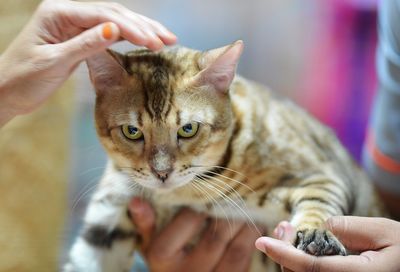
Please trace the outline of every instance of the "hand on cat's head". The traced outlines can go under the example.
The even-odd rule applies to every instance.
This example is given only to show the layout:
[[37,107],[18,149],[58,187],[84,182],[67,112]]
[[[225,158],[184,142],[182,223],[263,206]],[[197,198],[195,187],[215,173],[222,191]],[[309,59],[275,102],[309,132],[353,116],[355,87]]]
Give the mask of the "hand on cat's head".
[[40,5],[30,21],[5,52],[0,57],[0,72],[2,76],[0,99],[0,107],[2,111],[0,117],[0,126],[16,115],[30,112],[41,104],[65,81],[80,62],[94,54],[104,50],[109,46],[120,39],[124,39],[134,44],[147,47],[152,50],[157,50],[162,48],[164,44],[169,45],[176,42],[176,37],[158,22],[131,11],[119,4],[106,2],[81,2],[65,0],[45,0]]

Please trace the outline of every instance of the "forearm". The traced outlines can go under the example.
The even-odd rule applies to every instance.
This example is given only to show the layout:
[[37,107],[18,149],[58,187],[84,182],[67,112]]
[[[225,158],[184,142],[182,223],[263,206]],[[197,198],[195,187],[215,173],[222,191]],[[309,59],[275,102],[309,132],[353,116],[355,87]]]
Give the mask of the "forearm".
[[377,55],[377,68],[379,84],[379,88],[374,103],[368,135],[364,150],[363,159],[364,166],[366,170],[381,191],[390,193],[391,198],[398,196],[400,202],[400,14],[399,10],[400,4],[400,0],[386,0],[381,2],[379,13],[379,41]]

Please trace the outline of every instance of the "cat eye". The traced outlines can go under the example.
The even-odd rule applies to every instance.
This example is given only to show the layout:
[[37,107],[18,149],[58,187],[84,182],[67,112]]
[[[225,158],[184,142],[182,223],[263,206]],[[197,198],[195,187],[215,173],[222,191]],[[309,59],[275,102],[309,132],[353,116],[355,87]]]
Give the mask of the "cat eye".
[[123,125],[121,128],[123,135],[127,138],[131,140],[138,140],[143,138],[143,134],[141,130],[140,131],[137,127],[130,125]]
[[177,135],[178,133],[178,137],[183,138],[190,138],[196,135],[197,131],[198,131],[199,125],[197,122],[191,122],[186,124],[180,128],[179,129]]

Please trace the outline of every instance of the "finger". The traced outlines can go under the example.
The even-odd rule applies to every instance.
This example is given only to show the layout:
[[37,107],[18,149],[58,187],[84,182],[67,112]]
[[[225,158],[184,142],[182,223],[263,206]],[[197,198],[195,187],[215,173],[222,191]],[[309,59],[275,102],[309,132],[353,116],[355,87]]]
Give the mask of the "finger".
[[150,205],[146,202],[138,198],[134,198],[130,203],[128,207],[131,213],[133,222],[137,228],[138,233],[142,236],[141,247],[143,251],[147,250],[152,239],[155,227],[155,215],[154,211]]
[[99,52],[103,51],[113,43],[118,40],[120,32],[118,28],[114,23],[108,22],[109,23],[104,23],[92,28],[85,31],[71,39],[63,43],[57,45],[60,49],[63,54],[63,61],[65,60],[75,63],[83,60]]
[[189,260],[191,261],[191,265],[201,265],[203,271],[213,271],[215,267],[218,263],[223,255],[229,243],[237,234],[243,225],[243,223],[235,221],[231,221],[214,219],[209,225],[202,236],[200,241],[193,251],[189,254]]
[[254,250],[254,242],[259,236],[258,232],[252,227],[245,225],[240,231],[236,237],[232,240],[219,263],[215,271],[233,271],[231,272],[240,271],[248,271],[251,262],[251,258],[253,254]]
[[[283,241],[288,242],[292,244],[294,241],[296,237],[296,232],[293,226],[287,221],[281,221],[274,230],[273,233],[275,237],[276,238]],[[291,270],[286,268],[281,265],[280,268],[282,272],[294,272]]]
[[121,36],[125,39],[137,45],[143,45],[152,50],[161,49],[162,43],[165,39],[172,41],[169,44],[173,43],[176,39],[175,35],[168,31],[160,37],[155,33],[149,34],[149,27],[147,27],[148,23],[143,20],[139,15],[122,6],[108,3],[95,3],[73,2],[72,6],[70,6],[69,13],[70,21],[80,27],[88,28],[104,22],[110,21],[118,25],[121,32]]
[[[360,251],[379,249],[386,247],[392,244],[395,237],[390,236],[396,232],[391,231],[385,233],[381,230],[393,230],[397,228],[393,220],[382,218],[372,218],[348,216],[336,216],[327,220],[326,225],[329,230],[344,244],[344,246],[351,250]],[[389,232],[389,235],[385,234]]]
[[167,45],[175,44],[177,40],[177,37],[170,31],[160,23],[145,16],[141,15],[139,15],[141,18],[151,25],[152,29],[153,27],[154,32],[156,32],[160,39]]
[[151,31],[151,35],[157,34],[158,38],[162,40],[166,44],[172,44],[176,42],[176,36],[164,26],[158,22],[145,16],[136,13],[128,9],[121,5],[116,3],[98,2],[97,5],[100,5],[107,9],[112,10],[117,13],[120,17],[122,16],[127,19],[135,21],[138,27],[145,33]]
[[292,243],[295,241],[296,235],[296,231],[292,225],[288,222],[287,221],[283,221],[279,223],[273,232],[275,238],[280,239],[280,240]]
[[133,23],[140,29],[142,33],[146,36],[147,40],[146,44],[142,44],[152,50],[157,50],[162,48],[166,44],[172,44],[176,42],[176,37],[164,27],[161,24],[142,15],[135,13],[119,4],[116,5],[112,3],[99,3],[106,8],[110,8],[116,13],[118,17],[125,18],[126,24]]
[[181,251],[196,234],[199,233],[203,226],[204,225],[205,215],[199,214],[195,212],[188,209],[184,209],[176,215],[174,219],[170,222],[153,242],[148,251],[157,256],[161,254],[165,257],[176,255],[180,251]]
[[335,256],[315,257],[297,249],[289,243],[267,237],[261,237],[256,242],[256,247],[265,253],[273,260],[282,266],[290,270],[298,272],[318,271],[323,272],[365,271],[370,271],[371,265],[369,265],[370,259],[362,255],[358,256],[354,255],[346,256]]

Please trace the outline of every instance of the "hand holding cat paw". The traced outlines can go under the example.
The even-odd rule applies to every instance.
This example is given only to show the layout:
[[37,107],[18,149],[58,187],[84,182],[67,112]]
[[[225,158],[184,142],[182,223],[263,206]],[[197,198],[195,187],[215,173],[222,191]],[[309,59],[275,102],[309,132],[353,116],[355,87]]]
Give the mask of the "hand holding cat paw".
[[287,271],[292,271],[296,272],[305,271],[309,272],[318,271],[340,272],[345,271],[353,272],[364,271],[400,271],[400,262],[397,260],[400,255],[400,222],[393,221],[388,219],[380,218],[348,217],[340,216],[330,218],[327,222],[327,229],[333,233],[348,249],[354,252],[360,252],[360,255],[339,256],[328,256],[318,257],[310,255],[301,250],[297,249],[292,245],[296,238],[296,232],[292,226],[288,223],[281,223],[278,227],[275,233],[282,241],[266,237],[259,238],[256,242],[256,247],[265,253]]
[[80,62],[88,57],[104,50],[109,46],[120,39],[124,39],[138,45],[145,46],[152,50],[160,49],[165,44],[172,44],[176,42],[176,37],[158,22],[133,12],[118,4],[107,2],[81,2],[66,0],[46,0],[41,3],[29,22],[18,36],[0,58],[0,72],[2,76],[0,80],[0,126],[17,115],[30,112],[41,104],[65,81]]
[[[247,226],[246,224],[237,222],[229,222],[222,220],[212,220],[205,230],[206,220],[205,216],[186,209],[178,213],[172,221],[159,234],[155,235],[154,230],[154,213],[148,204],[135,198],[130,205],[130,209],[133,216],[133,220],[143,238],[143,241],[141,246],[151,271],[161,272],[176,271],[210,271],[248,271],[252,254],[254,251],[254,241],[258,236],[254,229]],[[196,245],[192,245],[193,238],[200,235],[200,239]]]

